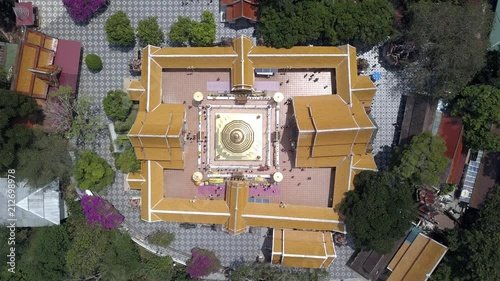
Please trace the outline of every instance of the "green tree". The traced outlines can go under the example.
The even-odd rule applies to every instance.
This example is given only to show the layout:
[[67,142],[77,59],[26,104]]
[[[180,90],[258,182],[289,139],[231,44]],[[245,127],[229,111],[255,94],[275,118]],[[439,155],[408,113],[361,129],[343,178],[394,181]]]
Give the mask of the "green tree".
[[110,90],[106,96],[103,101],[104,110],[106,114],[110,119],[115,120],[125,120],[128,116],[132,107],[132,103],[127,93],[121,90]]
[[103,64],[101,58],[96,54],[87,54],[85,58],[85,62],[87,67],[90,71],[95,73],[101,71],[103,67]]
[[124,152],[120,153],[116,159],[115,164],[116,168],[120,170],[125,173],[134,173],[140,170],[140,163],[137,159],[133,148],[127,148]]
[[66,135],[66,137],[71,138],[75,138],[78,144],[84,147],[87,147],[94,142],[98,134],[104,127],[102,120],[98,113],[94,104],[89,100],[80,96],[74,107],[74,116],[72,120],[71,125],[70,131]]
[[410,25],[405,39],[415,43],[416,48],[415,61],[407,66],[416,92],[431,95],[437,98],[442,97],[450,100],[464,88],[484,65],[488,35],[490,31],[492,14],[490,9],[478,4],[472,3],[461,5],[455,5],[449,2],[434,3],[430,1],[421,1],[412,5],[409,12],[410,16]]
[[11,83],[8,73],[3,67],[0,67],[0,89],[10,89]]
[[169,36],[172,42],[176,44],[183,45],[187,43],[185,42],[188,42],[191,32],[192,25],[193,23],[189,17],[183,17],[179,16],[176,22],[172,25],[170,29]]
[[500,255],[500,219],[498,215],[500,211],[500,188],[497,186],[490,190],[482,208],[479,212],[479,218],[474,221],[470,227],[455,229],[446,233],[445,238],[445,243],[449,246],[449,250],[436,271],[440,275],[432,279],[439,281],[443,280],[464,281],[481,280],[489,281],[500,280],[500,269],[499,265]]
[[77,181],[80,188],[98,192],[103,188],[110,185],[114,182],[115,177],[115,173],[112,169],[110,165],[102,158],[94,152],[90,150],[83,150],[78,157],[76,163],[74,176]]
[[164,38],[164,34],[160,28],[156,17],[148,17],[140,21],[139,21],[137,29],[137,36],[139,39],[141,46],[145,46],[149,45],[158,46],[163,42]]
[[17,172],[20,177],[28,180],[29,183],[33,186],[39,187],[49,183],[58,178],[64,179],[68,178],[72,170],[72,161],[68,152],[68,145],[66,140],[56,135],[48,135],[40,131],[35,131],[35,138],[33,143],[27,148],[20,151],[18,157],[18,168]]
[[452,104],[452,114],[456,115],[461,117],[464,124],[464,141],[467,146],[477,150],[481,150],[500,151],[500,136],[491,131],[492,125],[500,125],[500,89],[489,85],[474,85],[465,88]]
[[0,28],[6,31],[10,31],[11,29],[15,27],[16,21],[16,17],[13,10],[15,4],[15,0],[2,0],[0,6],[1,7],[0,12]]
[[148,281],[161,281],[178,280],[173,278],[174,274],[174,269],[172,257],[161,257],[155,256],[151,258],[144,261],[143,271],[143,275],[145,276]]
[[8,169],[15,167],[16,163],[16,154],[31,143],[33,136],[31,129],[19,123],[30,118],[38,111],[38,107],[34,99],[5,89],[0,89],[0,172],[4,172]]
[[425,132],[421,134],[413,137],[409,145],[397,153],[397,158],[393,170],[404,179],[408,179],[414,185],[436,185],[439,181],[439,177],[449,163],[449,161],[444,154],[446,151],[446,146],[443,140],[440,136],[433,136],[431,132]]
[[65,261],[64,256],[69,247],[69,240],[68,235],[63,226],[52,226],[50,227],[42,227],[36,230],[30,240],[26,251],[20,259],[18,267],[23,277],[27,280],[63,280],[66,275]]
[[128,47],[135,44],[135,38],[134,31],[130,23],[130,21],[125,12],[120,10],[111,16],[106,20],[105,26],[105,30],[107,35],[107,39],[109,43],[122,47]]
[[500,88],[500,50],[489,50],[486,55],[486,64],[476,76],[473,81],[473,84],[483,84],[490,85],[495,87]]
[[355,187],[354,191],[349,191],[340,206],[339,210],[342,215],[347,228],[355,244],[356,248],[366,250],[375,250],[382,253],[387,253],[392,247],[395,241],[403,237],[405,232],[410,226],[412,221],[415,217],[414,203],[412,197],[412,190],[406,181],[401,181],[391,173],[385,172],[378,174],[374,172],[364,171],[355,177],[354,182]]
[[141,268],[140,258],[137,246],[131,239],[131,238],[127,233],[123,233],[117,230],[113,230],[108,233],[108,244],[105,253],[101,262],[101,271],[103,279],[108,280],[137,280],[130,277],[135,277],[139,274],[140,266]]
[[201,22],[197,23],[198,22],[193,22],[191,28],[190,37],[190,41],[193,46],[204,47],[212,45],[216,38],[216,26],[214,17],[212,12],[208,11],[204,11],[201,16]]

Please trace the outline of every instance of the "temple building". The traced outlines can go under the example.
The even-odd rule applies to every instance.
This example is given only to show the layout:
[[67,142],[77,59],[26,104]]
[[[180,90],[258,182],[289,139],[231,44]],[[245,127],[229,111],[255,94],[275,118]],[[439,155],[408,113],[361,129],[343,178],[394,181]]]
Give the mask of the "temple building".
[[140,81],[132,81],[128,89],[131,99],[139,103],[139,113],[128,135],[141,165],[140,172],[126,175],[129,188],[141,191],[141,219],[148,222],[163,221],[198,223],[222,226],[225,231],[234,234],[244,233],[251,227],[268,227],[274,229],[272,252],[272,263],[295,267],[318,268],[328,267],[336,255],[331,233],[346,233],[345,225],[336,209],[348,191],[353,189],[353,179],[360,171],[377,169],[372,152],[372,143],[377,131],[377,125],[369,114],[376,88],[368,76],[357,76],[356,49],[349,45],[337,47],[294,47],[290,49],[277,49],[252,45],[252,39],[242,36],[234,39],[231,47],[162,48],[151,46],[144,47]]

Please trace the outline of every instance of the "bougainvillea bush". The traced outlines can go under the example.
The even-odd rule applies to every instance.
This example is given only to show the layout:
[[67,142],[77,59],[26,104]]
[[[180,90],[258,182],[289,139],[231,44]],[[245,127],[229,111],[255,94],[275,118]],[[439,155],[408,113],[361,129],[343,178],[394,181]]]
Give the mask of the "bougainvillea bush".
[[210,274],[216,272],[220,269],[221,265],[219,260],[213,252],[204,249],[196,248],[191,249],[192,256],[187,262],[187,266],[186,270],[192,278],[199,278]]
[[70,16],[74,21],[79,22],[88,22],[89,19],[107,3],[107,0],[63,0],[63,3],[66,7]]
[[104,229],[114,229],[118,227],[124,220],[124,216],[119,213],[114,207],[114,206],[105,200],[97,196],[92,196],[84,195],[81,199],[81,203],[83,211],[87,219],[87,223],[91,225],[97,225]]

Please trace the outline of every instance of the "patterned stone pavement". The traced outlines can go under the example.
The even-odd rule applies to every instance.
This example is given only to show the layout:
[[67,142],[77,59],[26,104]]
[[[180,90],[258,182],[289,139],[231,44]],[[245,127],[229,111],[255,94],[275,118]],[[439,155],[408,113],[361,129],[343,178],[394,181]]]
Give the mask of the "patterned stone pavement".
[[[108,121],[102,112],[101,102],[109,89],[123,88],[123,79],[130,76],[128,69],[128,62],[136,56],[137,47],[131,50],[121,50],[111,49],[105,38],[104,25],[106,19],[118,10],[125,10],[135,28],[138,21],[148,16],[158,16],[160,27],[166,32],[178,16],[186,16],[198,20],[203,10],[211,10],[218,21],[219,1],[198,0],[188,1],[164,1],[158,0],[142,1],[111,0],[108,8],[85,25],[76,25],[69,17],[61,0],[33,0],[34,4],[39,7],[41,16],[41,31],[56,37],[83,42],[83,55],[94,53],[100,55],[104,63],[104,68],[100,73],[92,74],[82,65],[79,94],[93,99],[107,123]],[[117,174],[116,181],[109,189],[105,197],[110,200],[125,217],[125,224],[132,236],[140,240],[156,230],[161,230],[175,233],[176,237],[170,249],[157,250],[164,254],[168,254],[179,260],[186,260],[190,249],[196,246],[213,250],[225,266],[242,260],[255,260],[262,245],[260,231],[238,235],[232,235],[199,226],[195,229],[184,229],[173,223],[147,223],[140,220],[138,210],[134,210],[129,202],[130,197],[139,195],[138,191],[123,191],[124,180],[122,174]],[[378,64],[376,56],[377,48],[363,55],[373,66],[368,72],[380,71],[384,77],[378,82],[379,90],[375,97],[372,114],[380,127],[374,148],[379,154],[377,158],[378,163],[383,166],[387,158],[387,150],[382,147],[392,145],[394,128],[391,124],[396,122],[400,105],[401,93],[405,88],[401,83],[397,73],[387,71]],[[357,278],[356,274],[345,265],[354,250],[350,247],[337,248],[338,257],[330,268],[332,278],[339,279]],[[253,27],[232,29],[219,22],[217,28],[217,37],[232,37],[238,35],[253,35]],[[94,146],[95,150],[111,164],[113,160],[109,150],[109,138],[107,133],[101,136]]]

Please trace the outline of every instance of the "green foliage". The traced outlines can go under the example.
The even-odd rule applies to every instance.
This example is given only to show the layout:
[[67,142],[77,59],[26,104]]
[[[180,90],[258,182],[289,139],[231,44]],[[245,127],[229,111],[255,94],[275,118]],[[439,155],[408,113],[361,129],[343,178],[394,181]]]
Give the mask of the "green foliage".
[[105,253],[101,262],[101,271],[102,275],[105,280],[134,280],[131,277],[138,275],[141,266],[139,252],[136,244],[131,240],[130,236],[117,230],[114,230],[107,233],[108,239],[108,244]]
[[77,180],[78,184],[81,189],[87,189],[98,192],[103,188],[110,185],[114,182],[115,174],[111,167],[104,159],[100,157],[94,152],[89,150],[86,150],[79,154],[76,164],[75,171],[75,179]]
[[500,124],[500,89],[492,86],[484,85],[474,85],[465,88],[452,104],[452,114],[460,116],[464,124],[464,141],[466,145],[474,149],[479,150],[500,151],[500,136],[491,131],[491,126]]
[[214,17],[212,12],[208,11],[204,11],[201,16],[201,22],[197,23],[198,22],[193,22],[191,27],[190,42],[193,46],[204,47],[212,45],[216,38],[216,26]]
[[111,16],[106,20],[105,26],[105,30],[107,35],[107,39],[109,43],[122,47],[128,47],[135,44],[135,38],[134,31],[130,23],[130,21],[125,12],[120,10]]
[[452,183],[444,183],[440,185],[439,195],[446,195],[450,193],[455,190],[456,186],[456,184]]
[[184,44],[189,40],[191,32],[192,25],[193,23],[189,17],[183,17],[179,16],[176,22],[172,25],[170,29],[169,36],[173,43],[182,45]]
[[128,148],[122,153],[120,153],[116,159],[115,164],[116,168],[120,170],[125,173],[133,173],[137,172],[140,168],[140,163],[137,159],[133,148]]
[[102,130],[104,126],[100,117],[93,103],[89,100],[83,97],[79,97],[78,101],[74,107],[73,116],[70,131],[66,135],[66,137],[71,138],[75,138],[78,144],[84,147],[88,146],[94,142],[97,136],[98,132]]
[[421,1],[410,6],[410,25],[406,36],[407,40],[415,43],[416,49],[415,62],[408,65],[408,70],[412,77],[413,86],[418,93],[427,94],[437,98],[442,97],[450,100],[464,88],[484,65],[485,59],[487,40],[492,20],[492,14],[490,9],[474,3],[460,5],[455,5],[449,2],[435,3],[428,1]]
[[148,242],[149,242],[155,245],[163,247],[167,247],[171,244],[175,237],[176,236],[172,233],[167,232],[163,232],[157,231],[159,232],[155,232],[147,237]]
[[16,26],[16,17],[13,10],[15,4],[15,0],[2,0],[1,2],[0,17],[0,28],[6,31],[10,31],[12,29]]
[[315,281],[328,280],[329,275],[327,271],[323,269],[304,269],[298,270],[295,268],[281,267],[271,266],[270,264],[252,263],[247,262],[237,267],[231,274],[231,280],[236,281],[259,280],[275,280],[298,281],[302,280]]
[[439,177],[449,163],[449,161],[444,154],[446,151],[446,146],[443,140],[440,136],[433,136],[431,132],[425,132],[421,134],[413,137],[409,145],[401,150],[397,155],[396,166],[392,169],[404,179],[408,179],[413,185],[436,185],[439,181]]
[[141,46],[145,46],[150,45],[159,46],[163,41],[164,35],[158,24],[157,17],[148,17],[140,21],[139,21],[137,29],[137,36],[139,39]]
[[40,187],[51,182],[57,178],[63,179],[68,178],[71,173],[73,164],[69,154],[67,141],[59,136],[55,135],[48,135],[40,131],[35,131],[35,138],[33,143],[27,148],[20,151],[18,155],[18,168],[17,172],[20,177],[28,180],[29,183],[33,186]]
[[355,177],[354,182],[355,187],[354,191],[349,191],[341,204],[339,209],[344,218],[346,226],[355,244],[356,248],[366,250],[374,250],[383,253],[387,253],[396,241],[402,237],[411,224],[411,222],[415,217],[414,203],[412,197],[412,190],[406,181],[400,181],[391,173],[385,172],[378,174],[374,172],[364,171]]
[[476,76],[474,79],[473,84],[481,84],[490,85],[495,87],[500,88],[500,50],[492,50],[487,52],[486,57],[486,64]]
[[329,44],[336,45],[340,43],[351,43],[363,45],[373,45],[386,39],[393,31],[393,24],[396,12],[388,0],[369,0],[360,2],[346,1],[316,1],[308,0],[304,1],[286,0],[284,1],[262,1],[260,5],[260,20],[257,33],[263,38],[266,45],[281,48],[289,48],[295,45],[304,45],[322,39],[327,39]]
[[11,83],[8,72],[2,67],[0,67],[0,89],[10,89]]
[[66,274],[64,255],[68,249],[70,243],[68,235],[63,226],[52,226],[50,227],[43,227],[39,228],[35,231],[27,249],[20,259],[18,267],[21,272],[21,275],[27,280],[63,280]]
[[85,58],[85,62],[88,69],[92,72],[98,72],[102,70],[103,66],[103,64],[101,58],[96,54],[87,54]]
[[103,101],[104,110],[106,114],[110,119],[115,120],[125,120],[129,115],[130,110],[132,106],[132,103],[127,93],[121,90],[110,90],[106,96]]
[[144,261],[144,266],[142,270],[144,275],[148,281],[160,281],[179,280],[177,279],[173,279],[175,269],[173,265],[173,261],[171,257],[161,257],[155,256],[151,258]]
[[120,121],[118,120],[114,121],[115,131],[118,133],[128,133],[133,125],[137,116],[138,112],[138,108],[133,106],[128,117],[124,120],[126,121]]
[[15,167],[16,161],[16,153],[29,145],[32,140],[33,134],[31,130],[18,122],[20,121],[28,119],[37,112],[38,107],[34,99],[5,89],[0,89],[0,172]]
[[481,280],[489,281],[500,280],[500,267],[497,265],[500,258],[500,219],[498,215],[500,212],[500,188],[497,186],[490,191],[482,209],[479,211],[479,217],[469,229],[456,229],[446,234],[446,243],[448,243],[450,249],[442,262],[435,271],[440,274],[432,280],[454,280],[458,281]]

